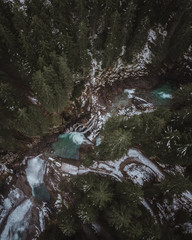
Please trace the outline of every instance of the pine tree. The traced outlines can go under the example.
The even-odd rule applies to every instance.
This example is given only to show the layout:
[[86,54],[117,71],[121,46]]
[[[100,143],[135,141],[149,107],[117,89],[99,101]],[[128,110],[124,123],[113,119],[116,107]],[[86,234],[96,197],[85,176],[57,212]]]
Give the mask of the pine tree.
[[44,134],[47,130],[48,128],[48,124],[46,119],[43,115],[41,111],[38,107],[32,106],[31,107],[19,109],[18,111],[18,115],[16,119],[13,124],[14,128],[16,129],[27,136],[31,136],[40,135]]
[[106,134],[103,140],[102,141],[101,145],[97,146],[99,147],[95,149],[96,157],[96,159],[103,160],[114,160],[119,158],[126,154],[128,150],[131,145],[132,136],[130,132],[126,132],[125,130],[119,129],[120,130],[115,130],[114,132]]
[[161,183],[160,186],[161,191],[165,194],[164,195],[170,198],[172,198],[175,196],[173,195],[180,196],[181,196],[182,193],[188,190],[191,191],[192,191],[192,183],[186,178],[179,174],[175,174],[175,175],[172,174],[167,176],[166,177]]
[[91,205],[93,204],[86,204],[84,203],[79,205],[77,210],[77,214],[79,218],[83,223],[83,224],[90,223],[94,223],[97,219],[98,215],[98,211]]
[[110,182],[106,180],[102,180],[97,184],[89,194],[90,198],[95,206],[97,206],[101,209],[103,209],[107,204],[111,202],[113,197],[113,193],[111,188],[110,186]]
[[59,227],[64,235],[67,236],[71,236],[75,234],[78,228],[77,224],[75,220],[76,219],[72,208],[68,209],[65,207],[63,207],[59,213],[58,216],[59,223]]
[[118,55],[120,54],[122,42],[121,32],[120,17],[118,11],[115,11],[111,16],[110,20],[110,24],[106,41],[105,54],[105,59],[104,64],[106,67],[110,67],[113,62],[117,60]]
[[83,75],[85,74],[86,70],[89,67],[90,63],[90,56],[88,54],[88,29],[86,25],[86,22],[82,21],[81,21],[79,25],[78,33],[77,34],[79,50],[80,57],[82,69],[83,69]]

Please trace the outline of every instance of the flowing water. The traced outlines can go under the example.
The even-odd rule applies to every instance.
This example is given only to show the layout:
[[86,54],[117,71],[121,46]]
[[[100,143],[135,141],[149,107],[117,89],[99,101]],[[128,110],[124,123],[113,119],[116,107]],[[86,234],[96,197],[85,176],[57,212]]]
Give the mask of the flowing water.
[[174,91],[170,84],[168,83],[167,83],[158,88],[152,91],[151,94],[153,104],[157,106],[162,105],[168,104],[167,103],[172,97]]
[[39,201],[49,201],[50,197],[48,192],[43,182],[43,180],[45,172],[46,164],[45,166],[45,161],[43,160],[38,156],[29,160],[28,161],[28,165],[26,169],[26,176],[30,186],[31,186],[32,190],[32,194],[38,202]]
[[[35,157],[31,158],[26,161],[27,166],[25,170],[26,175],[24,177],[23,174],[18,175],[18,179],[22,179],[22,185],[19,185],[19,189],[14,183],[9,190],[8,196],[3,200],[3,204],[4,208],[0,209],[0,220],[1,218],[0,233],[1,231],[0,238],[2,240],[26,240],[31,239],[28,235],[38,235],[44,228],[44,217],[42,214],[44,206],[44,202],[49,201],[50,197],[49,193],[46,188],[44,184],[44,178],[46,167],[45,161],[40,158],[40,155]],[[31,188],[31,194],[30,190],[29,185]]]
[[69,132],[71,133],[62,134],[58,136],[58,141],[52,144],[52,146],[54,150],[53,156],[57,156],[69,159],[74,159],[78,160],[79,158],[79,150],[82,144],[86,142],[86,143],[90,143],[89,142],[82,133],[76,132]]
[[[44,203],[50,201],[50,195],[44,183],[44,176],[46,173],[47,163],[40,156],[36,156],[27,160],[27,165],[25,171],[26,176],[25,176],[28,183],[31,188],[31,196],[24,194],[23,190],[15,187],[15,189],[11,189],[6,199],[4,199],[3,206],[0,206],[0,225],[3,221],[4,223],[3,229],[1,230],[0,237],[1,240],[28,240],[29,231],[27,229],[32,225],[31,220],[35,211],[37,211],[36,215],[39,216],[37,231],[36,235],[44,229],[44,216],[43,211]],[[79,159],[79,149],[83,143],[91,144],[85,137],[83,133],[77,132],[67,132],[69,133],[62,134],[58,136],[58,141],[52,144],[53,152],[52,156],[57,156],[69,159]],[[147,94],[146,93],[140,93],[141,97],[142,95],[151,100],[154,105],[162,105],[166,104],[168,100],[172,98],[173,90],[169,84],[166,84]],[[119,108],[128,108],[131,103],[131,99],[136,98],[134,89],[126,89],[122,95],[116,97],[110,110],[110,112],[116,112],[117,114]],[[96,145],[99,145],[101,141],[101,136],[99,135],[96,140]],[[151,169],[156,172],[160,170],[151,168]]]

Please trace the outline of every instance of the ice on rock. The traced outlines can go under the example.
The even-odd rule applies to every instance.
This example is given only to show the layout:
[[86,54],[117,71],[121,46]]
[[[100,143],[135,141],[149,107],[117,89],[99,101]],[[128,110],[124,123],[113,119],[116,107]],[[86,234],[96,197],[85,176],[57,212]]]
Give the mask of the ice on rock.
[[7,198],[5,199],[3,204],[5,209],[8,210],[12,207],[12,204],[9,198]]
[[27,220],[30,216],[30,208],[31,208],[33,204],[32,204],[31,200],[27,199],[14,210],[9,216],[7,220],[7,222],[1,235],[1,240],[6,240],[10,239],[13,240],[17,240],[21,239],[20,236],[25,229],[27,229],[28,225],[28,221]]
[[34,187],[41,185],[43,182],[45,171],[45,161],[43,160],[38,156],[28,160],[28,165],[26,169],[26,176],[30,186],[31,186],[32,190],[33,195],[34,193]]
[[126,89],[125,88],[124,93],[128,95],[128,98],[133,98],[135,91],[135,89]]
[[153,171],[148,167],[143,165],[140,165],[133,163],[126,165],[124,169],[124,173],[125,171],[127,174],[135,184],[143,185],[143,183],[150,180],[154,175]]
[[62,168],[61,166],[62,171],[63,171],[70,174],[75,175],[79,174],[78,173],[78,167],[65,163],[62,163]]
[[145,157],[143,155],[141,152],[135,149],[130,149],[128,153],[128,156],[134,158],[135,160],[136,158],[138,162],[140,162],[145,165],[152,169],[157,175],[159,179],[165,178],[164,177],[164,175],[160,171],[155,164]]

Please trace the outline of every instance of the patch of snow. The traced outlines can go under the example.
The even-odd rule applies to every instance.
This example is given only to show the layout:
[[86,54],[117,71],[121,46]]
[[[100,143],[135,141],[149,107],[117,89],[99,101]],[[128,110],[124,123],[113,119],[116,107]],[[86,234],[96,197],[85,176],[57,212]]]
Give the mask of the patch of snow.
[[134,160],[136,160],[141,163],[147,166],[153,170],[157,175],[159,179],[159,180],[165,177],[164,176],[162,173],[157,167],[154,163],[145,157],[144,156],[141,152],[135,149],[130,149],[128,153],[128,156],[132,158],[134,158]]
[[126,94],[128,94],[128,98],[133,98],[133,97],[135,93],[135,89],[125,89],[124,92]]
[[57,197],[57,199],[55,203],[55,207],[58,209],[62,207],[62,199],[61,194],[58,194]]
[[150,29],[148,35],[148,41],[152,43],[157,39],[156,32],[154,30]]
[[9,213],[10,209],[15,207],[16,206],[24,199],[24,195],[22,191],[20,189],[16,188],[15,189],[11,189],[7,197],[7,198],[4,199],[2,195],[2,199],[0,207],[0,223],[2,223],[2,222]]
[[185,223],[183,225],[184,229],[184,233],[187,234],[192,234],[192,223],[190,222]]
[[44,216],[43,212],[40,208],[39,211],[39,220],[41,232],[45,229]]
[[39,102],[35,97],[29,96],[28,97],[28,98],[32,103],[36,105],[40,103]]
[[135,184],[138,184],[142,186],[144,182],[149,181],[150,181],[153,176],[154,176],[154,172],[149,168],[147,166],[135,164],[136,163],[132,163],[125,166],[124,170],[130,178]]
[[61,167],[61,163],[55,161],[55,165],[60,168]]
[[66,173],[74,175],[77,175],[78,173],[78,167],[65,163],[62,163],[61,170]]
[[186,197],[192,204],[192,196],[191,192],[187,191],[182,194],[185,198]]
[[6,198],[4,201],[3,205],[4,205],[5,210],[9,210],[12,206],[12,204],[9,198]]
[[142,198],[141,204],[142,202],[143,206],[145,206],[146,209],[148,209],[152,216],[155,217],[154,213],[153,212],[153,211],[149,205],[144,198],[143,200]]
[[12,182],[13,177],[10,175],[7,179],[7,184],[10,184],[11,180]]
[[120,56],[123,56],[124,55],[126,50],[126,46],[122,46],[122,50],[121,51]]
[[101,138],[102,140],[101,136],[98,136],[96,139],[96,146],[99,146],[101,143]]
[[101,231],[101,226],[97,223],[92,223],[92,227],[96,233],[100,233]]

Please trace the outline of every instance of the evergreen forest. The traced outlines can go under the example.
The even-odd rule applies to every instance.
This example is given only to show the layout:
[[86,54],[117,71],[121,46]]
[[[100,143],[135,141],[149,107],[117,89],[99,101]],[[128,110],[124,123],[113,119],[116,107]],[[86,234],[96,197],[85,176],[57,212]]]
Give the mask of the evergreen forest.
[[[0,239],[5,240],[140,240],[192,240],[192,0],[13,0],[0,0]],[[154,92],[162,86],[171,87],[171,93],[159,89],[158,98],[154,103]],[[74,147],[76,159],[67,155],[73,156],[72,147]],[[56,155],[54,147],[58,149],[60,155]],[[26,208],[20,208],[26,203]]]

